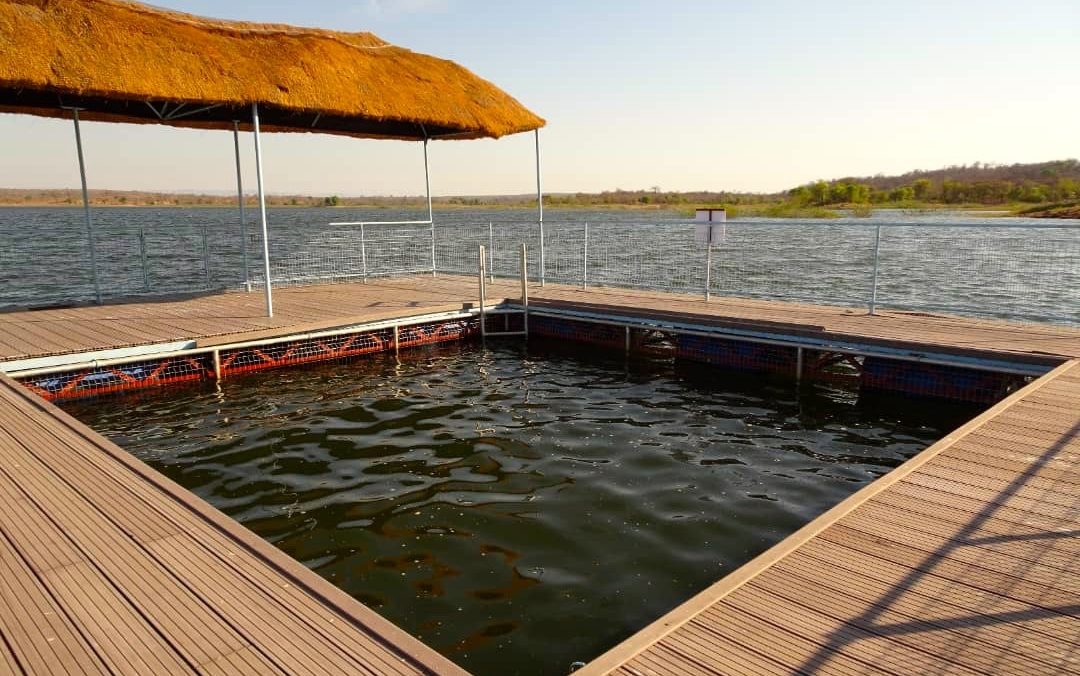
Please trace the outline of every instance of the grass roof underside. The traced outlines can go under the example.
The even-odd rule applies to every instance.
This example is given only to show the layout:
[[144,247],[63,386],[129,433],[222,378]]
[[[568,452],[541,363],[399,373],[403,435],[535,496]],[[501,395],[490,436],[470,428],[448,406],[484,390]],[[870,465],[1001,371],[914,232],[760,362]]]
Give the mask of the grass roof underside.
[[55,117],[71,117],[65,107],[79,107],[81,119],[221,129],[232,129],[234,119],[250,130],[251,103],[259,103],[262,128],[267,131],[310,131],[376,138],[493,138],[543,127],[544,121],[494,85],[453,62],[390,45],[371,33],[348,33],[288,26],[212,20],[117,0],[0,0],[0,111]]

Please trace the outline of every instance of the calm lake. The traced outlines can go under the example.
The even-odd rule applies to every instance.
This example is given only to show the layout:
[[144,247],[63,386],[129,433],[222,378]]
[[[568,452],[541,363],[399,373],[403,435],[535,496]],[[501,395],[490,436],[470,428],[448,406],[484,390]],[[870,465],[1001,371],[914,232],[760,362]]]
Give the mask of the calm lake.
[[[706,284],[717,295],[835,304],[866,308],[875,295],[878,308],[956,313],[999,318],[1080,324],[1080,229],[1074,220],[975,218],[954,212],[930,215],[891,211],[867,219],[799,220],[746,219],[729,222],[710,251],[696,240],[695,225],[676,212],[549,210],[546,216],[543,269],[539,260],[539,230],[532,210],[460,210],[437,211],[433,253],[438,271],[476,274],[478,246],[486,245],[494,274],[517,276],[520,244],[527,243],[534,280],[543,270],[547,281],[576,284],[633,286],[703,294]],[[242,229],[236,210],[223,208],[101,208],[93,210],[95,253],[100,286],[107,299],[136,294],[195,293],[241,286],[262,279],[262,244],[253,209],[248,210],[248,225]],[[356,225],[358,221],[422,220],[424,213],[391,210],[283,208],[269,211],[271,274],[276,285],[359,280],[367,276],[431,272],[433,233],[428,225]],[[80,208],[0,208],[0,307],[53,305],[92,300],[94,296],[87,233]]]

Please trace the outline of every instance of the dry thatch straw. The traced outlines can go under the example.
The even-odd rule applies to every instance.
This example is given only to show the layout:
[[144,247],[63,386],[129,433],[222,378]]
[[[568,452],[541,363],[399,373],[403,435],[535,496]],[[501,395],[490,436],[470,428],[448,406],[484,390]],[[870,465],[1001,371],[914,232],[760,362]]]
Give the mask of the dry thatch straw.
[[62,107],[79,106],[82,119],[231,129],[233,119],[250,119],[250,103],[258,103],[266,131],[312,131],[378,138],[471,138],[496,137],[543,127],[544,121],[501,90],[453,62],[395,47],[369,33],[346,33],[315,29],[206,19],[117,0],[0,0],[0,111],[59,117],[71,116]]

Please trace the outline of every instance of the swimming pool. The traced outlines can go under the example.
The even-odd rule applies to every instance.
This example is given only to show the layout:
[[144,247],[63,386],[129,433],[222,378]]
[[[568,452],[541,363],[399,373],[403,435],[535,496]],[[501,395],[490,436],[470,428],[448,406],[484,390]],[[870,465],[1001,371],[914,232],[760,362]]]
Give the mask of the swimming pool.
[[453,344],[335,364],[269,372],[149,394],[65,404],[70,412],[476,674],[564,674],[575,661],[587,661],[772,544],[970,417],[973,408],[879,396],[871,403],[851,391],[741,375],[700,364],[684,365],[667,360],[626,360],[534,340],[528,346]]

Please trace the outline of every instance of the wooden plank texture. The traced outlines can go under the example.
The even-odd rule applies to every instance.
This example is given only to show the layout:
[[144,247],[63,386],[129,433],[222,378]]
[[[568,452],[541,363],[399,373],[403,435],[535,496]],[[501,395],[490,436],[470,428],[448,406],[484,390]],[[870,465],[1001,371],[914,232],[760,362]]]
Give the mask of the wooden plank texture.
[[224,673],[308,674],[464,674],[460,669],[197,498],[5,376],[0,376],[0,568],[0,651],[13,673],[54,674],[98,673],[129,674]]
[[[1071,403],[1080,395],[1080,360],[1071,361],[1016,393],[884,477],[866,487],[790,537],[587,665],[577,674],[736,674],[732,660],[754,665],[754,674],[890,673],[895,674],[1080,674],[1080,586],[1076,573],[1080,559],[1080,409]],[[1019,448],[980,433],[988,428],[1013,432],[1026,443]]]

